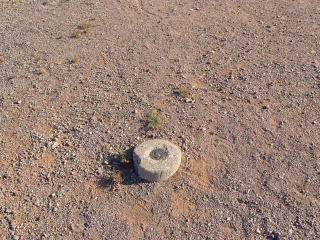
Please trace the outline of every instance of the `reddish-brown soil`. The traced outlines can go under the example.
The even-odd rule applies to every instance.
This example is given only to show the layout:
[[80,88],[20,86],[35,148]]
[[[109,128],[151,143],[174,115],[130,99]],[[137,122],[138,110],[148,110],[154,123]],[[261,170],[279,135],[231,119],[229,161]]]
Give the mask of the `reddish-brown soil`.
[[[0,0],[0,239],[236,239],[320,239],[320,98],[320,6],[318,1],[306,0],[118,0]],[[167,181],[152,183],[139,180],[130,162],[121,160],[117,153],[129,151],[139,143],[152,138],[166,139],[180,146],[183,152],[182,164],[177,173]],[[149,130],[144,117],[151,108],[163,118],[161,129]]]

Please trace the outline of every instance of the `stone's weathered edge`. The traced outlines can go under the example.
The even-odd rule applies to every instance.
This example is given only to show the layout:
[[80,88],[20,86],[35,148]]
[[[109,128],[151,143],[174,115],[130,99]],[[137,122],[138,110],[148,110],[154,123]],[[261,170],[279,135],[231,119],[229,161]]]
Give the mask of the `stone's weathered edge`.
[[[156,181],[160,181],[165,180],[172,176],[178,169],[180,165],[181,161],[181,152],[178,146],[165,140],[159,140],[150,140],[143,143],[139,145],[134,149],[133,156],[134,164],[137,171],[140,177],[145,180],[153,182]],[[155,160],[150,157],[150,152],[156,148],[160,148],[169,152],[166,158],[161,160]]]

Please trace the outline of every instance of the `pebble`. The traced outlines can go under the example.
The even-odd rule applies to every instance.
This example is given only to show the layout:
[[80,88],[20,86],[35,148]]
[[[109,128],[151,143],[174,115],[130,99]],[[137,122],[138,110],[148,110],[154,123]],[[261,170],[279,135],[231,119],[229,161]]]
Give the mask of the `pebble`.
[[58,210],[57,206],[56,208],[55,206],[52,210],[53,212],[57,212]]
[[190,98],[186,98],[183,100],[187,103],[195,103],[195,100]]
[[38,199],[36,199],[34,203],[35,206],[40,206],[40,200]]
[[256,233],[261,234],[261,232],[259,228],[257,228]]
[[10,223],[9,221],[10,229],[13,229],[13,231],[16,227],[15,223],[12,221]]
[[14,235],[13,236],[13,240],[19,240],[20,238],[20,236]]
[[58,147],[59,143],[58,145],[58,142],[54,142],[51,147],[52,149],[56,149],[54,148]]

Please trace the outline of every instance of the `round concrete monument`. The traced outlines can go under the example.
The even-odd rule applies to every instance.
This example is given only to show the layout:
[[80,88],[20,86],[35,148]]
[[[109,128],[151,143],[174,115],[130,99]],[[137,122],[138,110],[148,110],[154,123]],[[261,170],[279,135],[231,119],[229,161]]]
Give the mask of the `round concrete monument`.
[[134,164],[139,176],[143,179],[151,182],[165,180],[172,176],[176,172],[180,165],[181,161],[181,152],[178,146],[165,140],[150,140],[140,144],[134,149],[133,156]]

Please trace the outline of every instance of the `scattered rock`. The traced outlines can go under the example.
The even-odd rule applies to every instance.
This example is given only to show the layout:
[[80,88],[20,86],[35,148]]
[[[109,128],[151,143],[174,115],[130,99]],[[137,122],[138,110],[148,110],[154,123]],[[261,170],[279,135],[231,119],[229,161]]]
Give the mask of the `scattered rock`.
[[280,238],[279,234],[273,231],[268,237],[268,239],[273,240],[280,240]]
[[184,98],[183,101],[187,103],[195,103],[195,100],[192,98]]
[[39,207],[40,205],[40,200],[37,198],[34,203],[34,205]]
[[4,211],[6,212],[5,213],[9,214],[13,214],[13,211],[9,209],[8,209]]
[[54,148],[58,147],[59,143],[58,142],[54,142],[51,147],[52,149],[56,149]]

